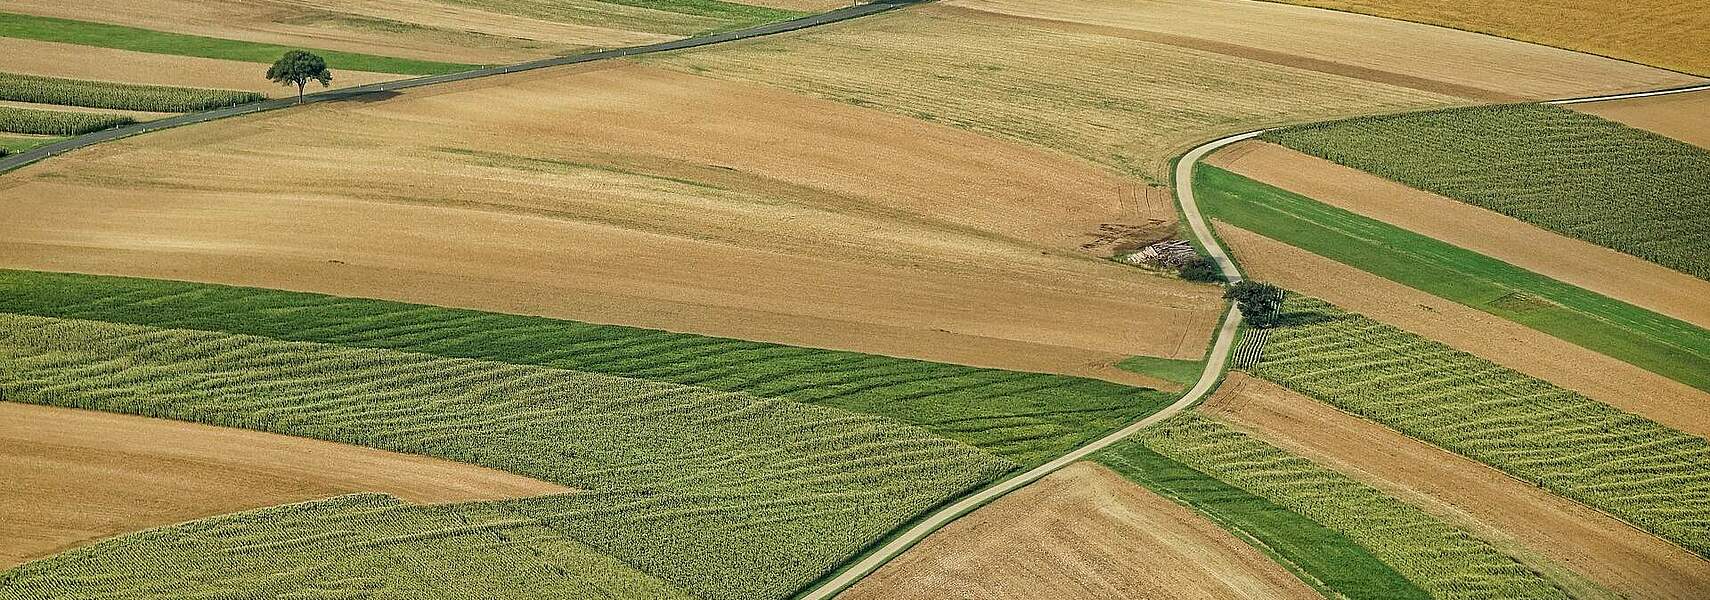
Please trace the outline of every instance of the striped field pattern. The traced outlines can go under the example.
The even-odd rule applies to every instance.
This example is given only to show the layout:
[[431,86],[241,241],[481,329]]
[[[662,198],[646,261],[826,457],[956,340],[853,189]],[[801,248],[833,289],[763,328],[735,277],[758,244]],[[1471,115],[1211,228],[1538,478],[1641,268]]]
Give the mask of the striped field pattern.
[[161,112],[185,112],[229,106],[266,99],[264,95],[252,92],[127,84],[36,76],[0,72],[0,100],[97,108]]
[[133,123],[135,120],[128,116],[92,113],[46,110],[0,106],[0,132],[40,135],[78,135]]

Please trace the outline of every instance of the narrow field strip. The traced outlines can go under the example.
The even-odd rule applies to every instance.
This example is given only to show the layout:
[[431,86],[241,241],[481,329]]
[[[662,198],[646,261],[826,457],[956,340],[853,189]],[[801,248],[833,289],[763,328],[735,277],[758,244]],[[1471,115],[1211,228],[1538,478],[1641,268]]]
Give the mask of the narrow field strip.
[[[278,45],[173,33],[102,23],[0,12],[0,37],[17,38],[161,54],[232,60],[268,64],[294,48]],[[447,73],[472,69],[479,65],[459,64],[379,56],[356,53],[310,49],[324,58],[333,71],[350,70],[409,75],[425,75]]]
[[1135,441],[1153,452],[1312,519],[1346,536],[1398,571],[1434,599],[1535,598],[1566,599],[1567,595],[1535,572],[1468,533],[1440,521],[1414,507],[1331,470],[1285,452],[1235,430],[1218,421],[1192,413],[1183,413],[1139,433]]
[[1669,428],[1419,336],[1339,309],[1316,298],[1292,297],[1283,305],[1286,326],[1275,329],[1256,375],[1380,423],[1408,435],[1481,462],[1612,515],[1676,543],[1701,556],[1710,557],[1710,442]]
[[889,417],[980,448],[1025,466],[1039,464],[1159,409],[1174,399],[1173,393],[1075,377],[985,369],[848,352],[813,349],[643,329],[331,296],[169,281],[0,270],[0,312],[224,332],[363,348],[378,348],[590,372],[676,383],[809,403]]
[[82,134],[134,123],[134,119],[128,116],[82,112],[45,110],[0,106],[0,132],[37,135],[69,136]]
[[1097,454],[1092,459],[1110,467],[1125,477],[1176,502],[1192,508],[1268,554],[1328,598],[1346,598],[1352,600],[1389,600],[1428,599],[1430,595],[1346,536],[1287,508],[1228,484],[1160,454],[1138,442],[1125,442]]
[[944,501],[1014,469],[1016,464],[886,418],[752,395],[573,371],[211,332],[0,314],[0,392],[7,400],[129,413],[296,435],[445,458],[504,470],[578,489],[577,493],[505,501],[505,511],[560,532],[701,597],[721,599],[782,598],[821,576],[881,536]]
[[701,35],[735,30],[805,16],[812,13],[718,0],[445,0],[450,3],[505,14],[553,22],[685,36]]
[[264,95],[254,92],[127,84],[26,75],[0,72],[0,100],[110,109],[161,112],[184,112],[229,106],[266,99]]
[[1195,177],[1206,212],[1214,218],[1429,293],[1510,320],[1702,390],[1710,391],[1710,332],[1699,327],[1522,269],[1504,262],[1203,164]]
[[1266,133],[1264,139],[1415,187],[1502,213],[1566,235],[1621,251],[1704,279],[1710,277],[1710,150],[1587,114],[1549,105],[1508,105],[1370,117],[1300,126]]

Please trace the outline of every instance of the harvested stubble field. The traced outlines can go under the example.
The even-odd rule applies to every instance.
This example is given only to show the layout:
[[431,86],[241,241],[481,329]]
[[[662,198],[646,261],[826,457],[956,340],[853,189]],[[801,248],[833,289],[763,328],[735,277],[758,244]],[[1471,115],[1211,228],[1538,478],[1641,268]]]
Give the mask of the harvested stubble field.
[[[1083,375],[1150,385],[1160,383],[1112,366],[1130,354],[1199,359],[1221,310],[1216,287],[1151,276],[1079,250],[1105,223],[1121,223],[1173,232],[1173,207],[1136,203],[1128,181],[1073,159],[949,128],[748,84],[727,82],[635,65],[617,64],[474,81],[372,103],[334,103],[175,130],[104,144],[10,174],[0,186],[0,262],[9,267],[163,277],[414,301],[947,361],[986,367]],[[312,177],[312,189],[293,184],[295,177]]]
[[1710,13],[1696,0],[1626,0],[1618,2],[1589,2],[1575,0],[1270,0],[1367,14],[1450,27],[1598,54],[1710,77]]
[[0,132],[25,134],[65,136],[77,135],[128,124],[136,121],[129,116],[72,111],[60,111],[10,106],[0,106]]
[[1517,598],[1568,598],[1564,591],[1491,545],[1404,502],[1340,474],[1241,433],[1219,421],[1190,412],[1179,415],[1138,433],[1134,441],[1154,452],[1296,512],[1347,536],[1395,569],[1434,598],[1460,599]]
[[[0,316],[0,389],[9,400],[114,411],[313,437],[488,466],[571,487],[572,493],[504,501],[491,506],[504,517],[487,521],[462,514],[449,531],[443,523],[410,524],[372,541],[444,538],[447,534],[515,526],[548,529],[605,555],[571,562],[582,569],[622,562],[705,599],[784,598],[913,516],[1016,467],[1013,463],[887,418],[741,393],[566,370],[199,331],[15,315]],[[363,578],[411,580],[410,566],[335,561],[326,572],[291,583],[303,586],[336,585],[347,592],[386,584]],[[316,525],[325,532],[241,543],[231,550],[296,548],[312,563],[325,553],[313,543],[362,553],[338,525]],[[229,582],[248,576],[244,563],[196,560],[210,551],[202,547],[161,568],[192,571],[188,579]],[[13,589],[30,590],[19,575],[39,575],[44,586],[78,572],[89,562],[78,554],[0,575]],[[105,567],[73,587],[115,594],[150,582],[146,571]],[[144,553],[123,539],[88,550],[128,565]],[[457,553],[435,554],[421,569],[434,569]],[[234,523],[244,530],[272,519],[238,517]],[[177,533],[156,541],[143,534],[142,546],[172,545]],[[414,511],[376,517],[388,522],[407,521]],[[214,552],[235,541],[214,542]]]
[[1703,556],[1710,556],[1710,441],[1680,432],[1421,337],[1343,310],[1317,299],[1297,296],[1285,300],[1284,315],[1289,325],[1274,330],[1255,374],[1432,444],[1492,466],[1511,475],[1620,518]]
[[1569,105],[1571,109],[1676,139],[1703,148],[1710,149],[1710,120],[1702,117],[1710,113],[1710,90],[1686,93]]
[[264,99],[261,94],[251,92],[159,86],[148,86],[4,73],[0,73],[0,100],[109,109],[160,112],[184,112],[229,106]]
[[1557,232],[1628,253],[1701,278],[1710,278],[1710,150],[1564,108],[1540,105],[1509,105],[1362,118],[1303,126],[1267,133],[1264,139],[1422,189],[1487,208]]

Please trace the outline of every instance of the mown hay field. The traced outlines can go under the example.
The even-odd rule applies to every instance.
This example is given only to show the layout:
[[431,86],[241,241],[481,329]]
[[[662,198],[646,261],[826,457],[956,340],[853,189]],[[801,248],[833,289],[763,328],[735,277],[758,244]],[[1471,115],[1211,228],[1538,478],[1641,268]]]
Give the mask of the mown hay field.
[[261,94],[250,92],[159,86],[148,86],[4,73],[0,73],[0,100],[109,109],[161,112],[184,112],[229,106],[264,99]]
[[1222,422],[1193,413],[1183,413],[1139,433],[1134,442],[1168,458],[1303,515],[1345,535],[1384,561],[1434,598],[1568,598],[1561,589],[1491,545],[1414,507],[1339,473],[1293,455],[1237,431]]
[[[901,524],[946,500],[1015,468],[1016,464],[891,419],[785,400],[592,373],[211,332],[17,315],[0,317],[0,391],[11,401],[113,411],[304,436],[473,463],[565,485],[576,492],[501,502],[510,518],[548,527],[703,598],[784,598]],[[146,572],[101,572],[96,581],[109,586],[135,585]],[[244,566],[215,562],[203,565],[209,579],[240,573]],[[356,584],[361,570],[348,570],[330,580]],[[405,537],[437,537],[436,530],[411,530]]]
[[1361,13],[1445,26],[1608,56],[1710,77],[1710,12],[1694,0],[1633,0],[1618,2],[1585,2],[1578,0],[1270,0]]
[[1417,438],[1478,461],[1622,519],[1705,557],[1710,554],[1710,444],[1704,438],[1688,435],[1416,335],[1341,310],[1320,300],[1295,296],[1285,301],[1284,312],[1289,325],[1274,330],[1255,374]]
[[1303,126],[1265,134],[1265,139],[1419,188],[1496,211],[1566,235],[1628,253],[1701,278],[1710,277],[1710,150],[1564,108],[1538,105],[1511,105],[1365,118]]

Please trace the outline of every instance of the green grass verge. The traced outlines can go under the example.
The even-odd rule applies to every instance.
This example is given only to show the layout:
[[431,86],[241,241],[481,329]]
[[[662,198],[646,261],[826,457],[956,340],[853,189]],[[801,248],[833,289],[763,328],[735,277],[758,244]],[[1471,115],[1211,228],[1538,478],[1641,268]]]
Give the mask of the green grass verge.
[[410,505],[385,495],[363,494],[232,514],[126,535],[0,573],[0,600],[66,600],[96,597],[168,600],[247,597],[292,598],[426,598],[450,600],[524,600],[577,598],[691,600],[695,597],[535,521],[515,517],[499,503],[441,506]]
[[1196,189],[1206,213],[1217,219],[1426,292],[1499,316],[1702,390],[1710,391],[1710,332],[1702,328],[1519,268],[1510,264],[1237,175],[1219,168],[1201,165],[1196,178]]
[[1190,386],[1198,380],[1204,368],[1204,361],[1192,360],[1170,359],[1146,356],[1133,356],[1118,362],[1117,367],[1132,372],[1150,376],[1186,386]]
[[0,132],[41,135],[69,136],[82,134],[134,123],[134,119],[129,116],[79,112],[43,110],[0,106]]
[[1353,600],[1426,600],[1432,597],[1348,537],[1302,515],[1209,476],[1129,440],[1091,457],[1135,482],[1200,513],[1273,557],[1326,597]]
[[0,270],[0,312],[108,321],[172,328],[200,329],[356,347],[392,349],[443,356],[552,367],[697,386],[810,403],[890,417],[981,448],[1025,466],[1038,465],[1172,403],[1176,394],[1083,378],[976,368],[921,361],[615,326],[379,301],[170,281]]
[[127,84],[35,76],[0,72],[0,100],[112,109],[163,112],[187,112],[234,105],[266,99],[264,95],[253,92]]
[[1710,442],[1666,427],[1428,339],[1337,308],[1316,298],[1292,297],[1285,301],[1283,318],[1288,325],[1274,329],[1254,374],[1494,468],[1615,516],[1706,557],[1710,557]]
[[1540,575],[1467,532],[1447,524],[1413,506],[1324,467],[1288,453],[1232,429],[1218,421],[1189,412],[1181,414],[1136,434],[1136,441],[1155,452],[1215,478],[1305,516],[1340,533],[1372,553],[1434,598],[1455,600],[1512,599],[1565,599],[1569,596]]
[[12,137],[0,136],[0,156],[13,153],[17,153],[65,139],[64,137]]
[[1564,234],[1624,252],[1703,278],[1710,278],[1710,190],[1710,150],[1572,110],[1546,105],[1509,105],[1372,117],[1301,126],[1267,133],[1262,138],[1419,188],[1500,212]]
[[[502,502],[513,518],[545,526],[706,599],[785,598],[902,524],[950,499],[1013,470],[1016,464],[888,418],[738,393],[574,371],[213,332],[18,315],[0,315],[0,393],[6,400],[126,413],[296,435],[482,465],[566,485],[577,492]],[[102,580],[136,581],[123,570],[103,574]],[[207,566],[219,575],[232,567],[220,563]]]
[[[0,36],[160,54],[176,55],[270,64],[295,47],[165,32],[110,24],[0,12]],[[324,58],[336,79],[339,69],[410,75],[427,75],[469,70],[478,65],[460,64],[388,57],[346,52],[307,49]],[[263,79],[265,68],[256,70],[257,80]]]

